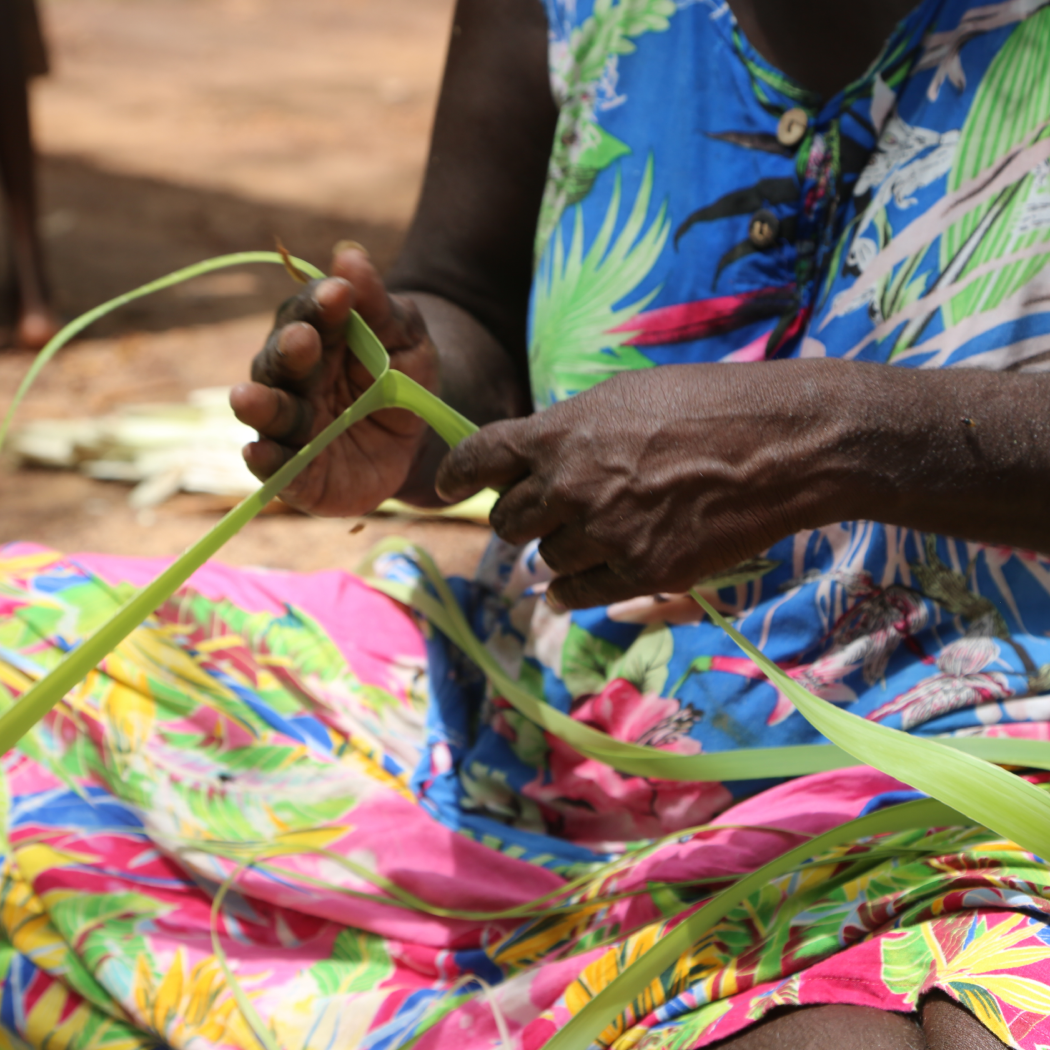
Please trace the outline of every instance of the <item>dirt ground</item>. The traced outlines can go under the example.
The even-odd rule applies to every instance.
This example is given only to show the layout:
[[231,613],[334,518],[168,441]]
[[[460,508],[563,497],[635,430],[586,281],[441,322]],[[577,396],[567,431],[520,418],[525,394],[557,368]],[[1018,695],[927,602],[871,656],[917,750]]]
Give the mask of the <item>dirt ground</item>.
[[[53,74],[34,85],[34,118],[40,155],[43,223],[57,305],[66,317],[180,266],[223,252],[271,247],[277,235],[297,254],[323,266],[335,241],[348,237],[366,244],[382,268],[394,257],[418,192],[451,15],[450,0],[151,0],[44,0]],[[280,269],[259,268],[213,276],[135,304],[101,323],[49,365],[21,410],[22,419],[101,413],[120,403],[182,399],[191,389],[238,382],[268,329],[273,309],[293,288]],[[135,513],[126,505],[127,488],[58,471],[16,469],[9,459],[0,463],[0,541],[24,538],[59,548],[150,555],[176,555],[216,521],[221,500],[182,495],[153,511]],[[351,523],[272,513],[253,522],[222,552],[225,561],[307,571],[332,566],[351,568],[372,543],[394,531],[425,544],[446,571],[470,573],[486,541],[487,530],[467,524],[369,517],[365,529],[350,536]],[[10,350],[0,353],[0,412],[5,408],[33,355]]]

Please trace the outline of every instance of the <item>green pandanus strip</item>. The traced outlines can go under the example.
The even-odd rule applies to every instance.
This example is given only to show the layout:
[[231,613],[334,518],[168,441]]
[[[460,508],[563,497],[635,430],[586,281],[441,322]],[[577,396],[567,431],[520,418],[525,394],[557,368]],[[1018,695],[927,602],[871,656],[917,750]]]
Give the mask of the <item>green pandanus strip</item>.
[[[168,568],[134,596],[88,638],[72,649],[46,677],[35,683],[0,719],[0,753],[6,752],[181,585],[306,468],[322,452],[349,427],[378,409],[397,405],[422,415],[449,444],[454,444],[476,429],[470,422],[404,374],[391,370],[385,348],[355,312],[348,323],[348,341],[375,381],[361,397],[275,473],[257,491],[244,499]],[[0,429],[1,443],[19,403],[46,362],[73,337],[96,320],[131,301],[217,269],[249,263],[286,263],[281,255],[273,252],[252,252],[220,257],[185,269],[109,301],[63,328],[38,356],[21,385]],[[315,278],[325,274],[301,260],[293,259],[294,266]]]
[[[871,765],[929,794],[930,801],[901,805],[848,824],[799,846],[723,891],[678,926],[592,1000],[547,1045],[552,1050],[588,1045],[634,1001],[635,996],[727,911],[778,874],[836,844],[885,831],[953,824],[982,824],[1039,856],[1050,856],[1050,794],[991,763],[1050,769],[1050,743],[1002,738],[921,738],[863,720],[813,695],[764,656],[695,590],[694,597],[713,622],[721,627],[830,744],[760,749],[687,756],[620,741],[574,720],[539,700],[506,674],[471,628],[436,566],[423,552],[392,540],[376,550],[365,567],[366,574],[383,554],[409,553],[423,571],[413,586],[372,577],[376,587],[417,609],[480,666],[496,692],[528,718],[584,755],[628,774],[671,780],[725,780],[797,775],[859,763]],[[477,429],[473,424],[403,373],[391,369],[385,348],[355,312],[348,323],[347,342],[375,381],[356,402],[87,638],[0,716],[0,753],[9,750],[116,647],[344,431],[373,412],[386,407],[406,408],[423,418],[452,447]],[[220,268],[257,263],[290,264],[312,278],[325,276],[310,264],[272,252],[252,252],[220,257],[179,271],[100,306],[64,328],[37,357],[0,428],[1,444],[17,407],[35,377],[57,351],[92,322],[136,299]],[[259,1019],[252,1009],[248,1021],[264,1046],[272,1047],[272,1037],[258,1031]],[[387,899],[392,905],[416,909],[422,904],[395,893]],[[535,915],[557,904],[549,900],[536,903]]]

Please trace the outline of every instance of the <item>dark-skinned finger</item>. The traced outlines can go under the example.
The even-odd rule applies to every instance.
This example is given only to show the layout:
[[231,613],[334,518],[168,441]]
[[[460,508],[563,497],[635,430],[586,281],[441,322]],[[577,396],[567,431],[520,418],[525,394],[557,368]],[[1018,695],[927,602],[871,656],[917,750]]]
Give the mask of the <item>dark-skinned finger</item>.
[[505,491],[490,512],[490,523],[495,532],[503,539],[510,543],[521,544],[533,539],[545,536],[559,528],[565,519],[561,508],[553,505],[545,496],[547,487],[541,479],[533,475],[529,475]]
[[528,425],[528,420],[505,420],[484,427],[451,450],[442,461],[436,479],[436,488],[439,495],[449,502],[459,502],[486,487],[501,489],[527,475],[530,468],[529,459],[519,451],[517,439]]
[[333,257],[332,273],[350,281],[354,294],[353,307],[385,346],[396,368],[399,352],[413,350],[426,336],[426,325],[415,303],[411,298],[390,294],[384,282],[364,249],[357,245],[338,249]]
[[547,590],[547,599],[554,609],[584,609],[602,606],[640,596],[649,592],[618,575],[606,565],[600,565],[576,574],[558,577],[552,581]]
[[262,481],[266,481],[290,459],[295,455],[295,450],[282,445],[274,441],[264,439],[246,444],[242,449],[242,456],[248,468],[255,477]]
[[402,313],[395,297],[391,297],[383,281],[366,251],[358,246],[337,248],[332,261],[332,274],[348,282],[353,288],[353,307],[389,350],[395,352],[411,343],[405,336]]
[[230,405],[239,420],[259,432],[260,436],[293,446],[303,445],[311,436],[314,417],[314,410],[308,402],[281,389],[259,383],[241,383],[230,391]]
[[353,289],[343,278],[328,278],[322,281],[312,282],[308,290],[289,300],[281,307],[274,328],[270,333],[262,350],[252,361],[251,375],[254,380],[271,385],[302,387],[315,372],[324,352],[335,351],[344,348],[346,323],[353,301]]
[[302,321],[296,321],[272,332],[263,349],[252,361],[251,376],[254,381],[268,385],[301,389],[309,378],[316,372],[321,361],[323,350],[321,337],[317,329]]
[[606,563],[615,552],[612,548],[588,534],[583,519],[576,517],[553,531],[543,539],[539,546],[539,552],[545,563],[556,573],[567,575],[580,573]]
[[275,330],[297,321],[304,322],[318,329],[323,335],[328,332],[341,333],[354,302],[354,291],[351,283],[341,273],[329,277],[313,280],[303,287],[299,292],[282,303],[278,310],[275,321]]

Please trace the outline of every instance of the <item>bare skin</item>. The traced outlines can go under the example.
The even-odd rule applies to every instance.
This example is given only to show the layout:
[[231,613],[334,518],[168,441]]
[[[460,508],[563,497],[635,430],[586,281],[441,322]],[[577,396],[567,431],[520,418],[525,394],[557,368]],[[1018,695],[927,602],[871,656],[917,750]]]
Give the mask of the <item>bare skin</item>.
[[[249,467],[266,478],[354,397],[365,380],[340,335],[351,307],[376,329],[399,367],[444,397],[484,428],[449,455],[436,436],[401,413],[388,412],[358,425],[313,464],[285,496],[306,511],[334,515],[363,514],[394,493],[421,505],[459,498],[491,483],[505,490],[492,518],[496,532],[513,542],[541,538],[543,554],[560,575],[551,588],[554,602],[583,608],[662,590],[680,590],[802,528],[863,517],[990,542],[1050,551],[1050,529],[1043,504],[1050,471],[1050,377],[967,372],[937,373],[833,361],[785,361],[754,366],[688,365],[623,375],[539,415],[529,415],[525,336],[532,239],[556,117],[547,84],[545,20],[537,0],[459,0],[424,192],[402,256],[384,286],[363,251],[339,251],[329,277],[286,304],[252,374],[232,395],[233,409],[262,436],[244,450]],[[828,97],[863,72],[911,1],[731,0],[743,30],[764,56],[814,91]],[[910,1017],[843,1005],[789,1010],[720,1045],[737,1050],[787,1046],[817,1050],[993,1050],[1004,1045],[952,1000],[934,994]]]
[[803,3],[786,3],[781,0],[731,0],[730,5],[742,32],[761,55],[801,85],[828,99],[860,75],[875,59],[896,24],[917,5],[915,0],[886,0],[882,3],[843,4],[835,0],[807,0]]
[[21,32],[14,3],[0,3],[0,172],[10,235],[14,282],[9,293],[14,301],[17,320],[12,342],[27,349],[40,349],[58,330],[57,320],[49,304],[43,264],[43,254],[37,227],[37,208],[33,152],[30,128],[26,71],[20,49]]
[[[464,0],[458,6],[421,200],[402,255],[386,281],[397,303],[411,297],[426,327],[414,330],[389,324],[383,337],[387,347],[398,351],[394,364],[420,379],[407,362],[440,361],[440,375],[428,379],[447,401],[479,425],[528,412],[526,328],[533,236],[557,114],[549,92],[546,63],[546,19],[537,0]],[[320,428],[340,401],[331,388],[331,375],[343,373],[351,386],[353,365],[340,339],[350,307],[357,308],[369,325],[383,324],[392,309],[366,256],[358,250],[338,252],[331,272],[349,283],[331,280],[305,290],[294,310],[306,325],[293,332],[282,331],[282,317],[253,370],[253,382],[236,387],[230,400],[239,417],[264,436],[245,451],[248,466],[261,478],[269,475]],[[420,430],[415,444],[400,443],[400,459],[376,452],[355,433],[317,459],[285,496],[290,502],[314,513],[359,515],[394,493],[419,505],[440,505],[433,479],[446,447],[430,431]]]
[[791,1009],[776,1011],[762,1022],[734,1037],[714,1044],[707,1050],[1001,1050],[1005,1045],[965,1010],[943,993],[936,991],[926,997],[917,1013],[908,1015],[842,1004]]

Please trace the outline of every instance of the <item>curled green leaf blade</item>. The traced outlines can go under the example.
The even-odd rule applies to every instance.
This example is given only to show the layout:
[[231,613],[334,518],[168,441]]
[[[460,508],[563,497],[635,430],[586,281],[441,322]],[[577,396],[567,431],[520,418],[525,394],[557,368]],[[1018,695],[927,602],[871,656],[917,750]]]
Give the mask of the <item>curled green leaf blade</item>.
[[630,1008],[650,983],[671,966],[736,906],[776,878],[790,871],[799,864],[832,848],[872,835],[921,828],[969,824],[967,819],[949,807],[932,799],[914,801],[887,808],[839,826],[787,852],[719,893],[692,915],[667,932],[645,953],[616,977],[545,1044],[544,1050],[579,1050],[592,1045],[608,1025]]
[[957,809],[973,821],[997,832],[1026,850],[1050,858],[1050,795],[1028,782],[981,758],[945,747],[943,743],[907,733],[859,718],[812,694],[773,663],[716,610],[698,591],[692,594],[715,623],[722,628],[779,689],[789,697],[801,714],[820,732],[859,762],[870,765]]
[[[262,263],[285,264],[282,258],[277,252],[258,251],[228,254],[188,266],[112,299],[87,312],[66,325],[40,350],[19,386],[0,426],[0,448],[2,448],[15,414],[25,395],[41,371],[60,349],[96,321],[131,302],[205,274],[230,267]],[[321,278],[326,275],[311,264],[299,259],[292,259],[297,266],[312,277]]]
[[[752,646],[697,593],[693,595],[715,623],[721,626],[833,744],[735,751],[688,757],[621,741],[572,719],[539,700],[510,679],[472,631],[437,567],[422,552],[414,551],[437,597],[421,585],[409,588],[376,580],[377,586],[420,609],[485,671],[504,697],[523,714],[582,753],[633,775],[680,780],[724,780],[796,775],[861,762],[875,766],[939,798],[1040,855],[1050,855],[1050,799],[1030,785],[981,759],[1050,768],[1050,746],[1036,741],[956,738],[938,743],[863,721],[813,696]],[[0,748],[7,750],[181,584],[348,427],[378,408],[402,407],[421,415],[451,446],[477,429],[472,424],[401,372],[391,371],[386,350],[356,313],[348,324],[348,343],[375,379],[373,386],[341,416],[84,642],[0,718]],[[40,354],[18,394],[4,427],[34,376],[62,344],[97,318],[134,299],[222,267],[259,262],[285,264],[279,253],[259,252],[227,256],[193,266],[110,301],[65,328]],[[307,273],[324,276],[308,264],[295,260]]]
[[[393,536],[378,544],[358,570],[370,584],[405,604],[415,607],[483,670],[500,695],[528,719],[570,745],[582,755],[606,763],[621,772],[659,779],[691,781],[723,781],[801,775],[851,766],[865,760],[835,744],[793,745],[784,747],[744,749],[695,755],[679,755],[652,747],[620,741],[599,730],[575,720],[532,695],[508,675],[486,646],[475,636],[438,567],[425,551],[402,539]],[[987,760],[1050,769],[1050,746],[1041,741],[961,737],[944,739],[937,746],[975,755]],[[407,553],[418,563],[426,579],[413,584],[395,583],[381,578],[374,573],[375,562],[386,553]],[[786,678],[794,689],[802,688],[777,668],[777,686]],[[868,723],[844,712],[837,713],[856,722],[861,733]],[[427,591],[428,582],[437,596]]]

